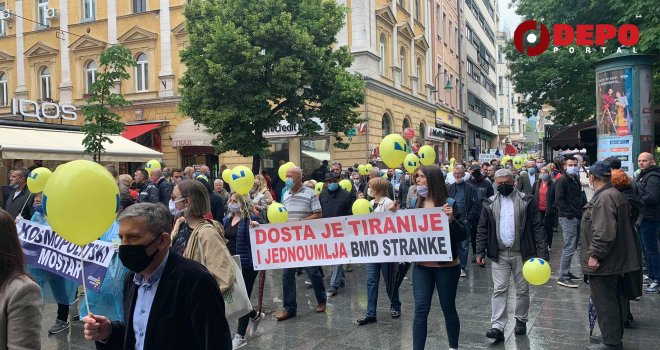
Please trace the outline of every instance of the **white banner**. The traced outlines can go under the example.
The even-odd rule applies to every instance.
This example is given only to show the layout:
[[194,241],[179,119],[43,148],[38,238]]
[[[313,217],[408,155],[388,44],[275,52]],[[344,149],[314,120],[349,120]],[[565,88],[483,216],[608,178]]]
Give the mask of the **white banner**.
[[306,221],[299,221],[280,224],[263,225],[250,230],[252,258],[255,270],[261,270],[354,263],[408,262],[425,261],[452,261],[448,218],[440,207],[427,209],[401,210],[396,213],[386,212],[355,216],[347,216]]

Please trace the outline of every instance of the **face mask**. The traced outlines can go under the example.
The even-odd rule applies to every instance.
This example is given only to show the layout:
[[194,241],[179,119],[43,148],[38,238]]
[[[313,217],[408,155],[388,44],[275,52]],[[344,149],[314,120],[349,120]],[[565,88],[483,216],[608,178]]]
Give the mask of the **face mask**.
[[41,204],[37,205],[34,205],[33,207],[35,212],[37,212],[43,214],[43,205]]
[[475,179],[478,179],[482,177],[483,175],[480,170],[476,170],[472,173],[472,177]]
[[576,166],[572,167],[567,167],[566,172],[570,175],[575,175],[579,173],[579,168]]
[[534,175],[536,171],[536,168],[528,168],[527,170],[530,175]]
[[168,206],[171,214],[176,218],[178,218],[183,212],[183,210],[179,210],[176,208],[175,201],[170,200]]
[[417,193],[421,196],[425,198],[428,194],[428,186],[422,185],[417,185]]
[[157,240],[161,237],[160,235],[155,238],[149,243],[145,245],[119,245],[118,255],[123,265],[132,272],[139,273],[145,270],[153,261],[158,251],[158,250],[151,255],[147,255],[146,249]]
[[514,188],[514,186],[510,184],[502,184],[498,186],[497,185],[497,189],[500,194],[504,196],[508,196],[513,192]]
[[327,187],[328,191],[332,191],[330,192],[336,191],[339,187],[338,183],[329,183]]
[[228,203],[228,208],[232,213],[236,213],[239,212],[240,208],[239,204],[235,203],[230,203],[229,205]]
[[543,167],[543,164],[541,163],[537,163],[536,165],[539,170]]
[[285,182],[285,187],[289,189],[293,187],[294,186],[294,182],[292,178],[287,178]]
[[359,185],[360,182],[359,179],[355,179],[354,181],[353,179],[353,182],[356,186]]
[[367,193],[368,197],[373,197],[373,192],[371,188],[368,188]]
[[542,175],[541,173],[541,178],[543,181],[547,181],[549,177],[549,174],[545,173],[543,173]]

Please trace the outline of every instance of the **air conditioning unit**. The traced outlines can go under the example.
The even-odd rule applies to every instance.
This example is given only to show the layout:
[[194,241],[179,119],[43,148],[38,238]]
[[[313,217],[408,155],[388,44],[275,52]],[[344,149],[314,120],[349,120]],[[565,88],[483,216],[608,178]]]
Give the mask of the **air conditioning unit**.
[[51,8],[47,8],[45,18],[48,19],[52,19],[50,20],[57,18],[58,14],[57,9]]
[[14,18],[14,14],[11,10],[7,9],[0,12],[0,20],[10,20]]

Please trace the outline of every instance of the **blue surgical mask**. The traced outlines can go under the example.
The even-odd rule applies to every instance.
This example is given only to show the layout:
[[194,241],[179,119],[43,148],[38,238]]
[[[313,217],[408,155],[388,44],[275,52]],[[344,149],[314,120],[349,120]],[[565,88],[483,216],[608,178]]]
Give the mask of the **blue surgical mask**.
[[43,208],[42,204],[38,204],[40,205],[34,205],[33,207],[35,212],[37,212],[43,214]]
[[532,167],[527,169],[529,174],[532,175],[534,175],[536,171],[536,168]]
[[543,173],[541,174],[541,178],[543,181],[547,181],[549,177],[549,174],[545,173]]
[[579,168],[576,166],[572,167],[567,167],[566,172],[570,175],[575,175],[579,173]]
[[339,187],[338,183],[331,183],[327,185],[328,192],[329,191],[336,191]]
[[240,209],[240,207],[238,203],[232,203],[228,204],[228,209],[233,213],[237,213]]
[[287,178],[285,182],[285,187],[288,188],[292,188],[294,186],[294,182],[292,178]]

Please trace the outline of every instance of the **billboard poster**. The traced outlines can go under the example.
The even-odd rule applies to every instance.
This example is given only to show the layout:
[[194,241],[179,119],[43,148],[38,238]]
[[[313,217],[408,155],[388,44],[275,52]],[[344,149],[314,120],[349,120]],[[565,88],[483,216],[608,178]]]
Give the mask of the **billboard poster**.
[[599,161],[601,161],[609,157],[614,156],[621,160],[621,169],[624,170],[631,178],[633,175],[635,158],[633,160],[633,136],[631,135],[622,136],[610,135],[598,135],[598,153],[597,157]]
[[652,152],[654,144],[654,126],[652,108],[652,85],[653,87],[651,70],[647,68],[639,68],[639,105],[640,127],[640,152]]
[[599,139],[603,136],[614,135],[622,137],[632,135],[633,131],[632,98],[632,68],[626,68],[597,73],[597,128]]

